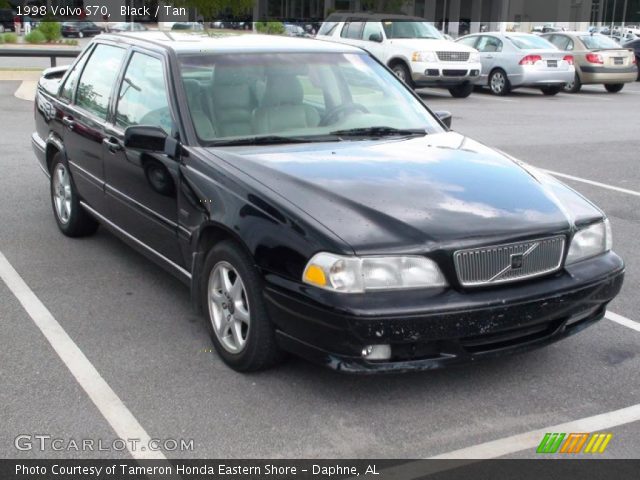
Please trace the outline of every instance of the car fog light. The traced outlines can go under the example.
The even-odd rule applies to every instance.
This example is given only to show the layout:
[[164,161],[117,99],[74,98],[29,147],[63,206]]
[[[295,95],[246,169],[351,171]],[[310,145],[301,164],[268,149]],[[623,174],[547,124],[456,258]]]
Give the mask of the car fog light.
[[390,345],[384,344],[379,345],[373,345],[365,346],[362,351],[362,357],[367,360],[386,360],[390,359],[391,355],[391,349]]

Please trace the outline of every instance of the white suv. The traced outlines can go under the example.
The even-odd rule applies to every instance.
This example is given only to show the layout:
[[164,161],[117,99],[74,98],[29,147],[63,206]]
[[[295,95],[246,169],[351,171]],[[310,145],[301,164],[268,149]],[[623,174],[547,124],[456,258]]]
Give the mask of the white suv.
[[319,30],[317,38],[353,45],[365,49],[390,68],[411,87],[446,87],[453,97],[467,97],[473,90],[473,84],[480,74],[481,66],[478,52],[473,48],[447,40],[442,35],[434,26],[423,19],[397,15],[340,13],[334,13],[328,17]]

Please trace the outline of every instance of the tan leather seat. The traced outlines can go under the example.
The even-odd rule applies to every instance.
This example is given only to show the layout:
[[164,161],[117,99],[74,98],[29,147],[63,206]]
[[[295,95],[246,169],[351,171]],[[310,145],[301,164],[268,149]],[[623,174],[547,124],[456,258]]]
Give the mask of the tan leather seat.
[[267,77],[266,87],[261,106],[253,112],[253,129],[256,134],[265,134],[318,126],[320,117],[316,109],[303,103],[304,93],[302,85],[295,74],[287,73],[280,74],[273,73]]
[[221,137],[252,135],[252,126],[251,122],[254,103],[246,72],[236,66],[232,67],[218,66],[214,69],[212,90],[213,100],[213,110],[215,121],[215,129]]

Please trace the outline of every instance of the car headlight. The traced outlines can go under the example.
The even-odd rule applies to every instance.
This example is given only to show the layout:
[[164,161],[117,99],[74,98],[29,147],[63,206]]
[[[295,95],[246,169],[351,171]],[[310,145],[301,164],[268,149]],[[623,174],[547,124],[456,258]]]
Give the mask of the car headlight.
[[471,52],[468,59],[469,62],[478,62],[480,61],[480,57],[479,52]]
[[578,231],[572,239],[565,263],[571,264],[582,260],[609,251],[612,247],[612,234],[609,220],[605,219],[604,221],[591,225]]
[[419,256],[376,256],[364,257],[344,256],[327,253],[317,253],[308,263],[303,274],[303,282],[318,287],[334,291],[348,293],[360,293],[371,290],[404,289],[432,287],[445,287],[447,283],[442,273],[435,262],[427,258]]
[[435,52],[431,51],[425,51],[423,52],[413,52],[412,57],[412,61],[415,62],[437,62],[438,60],[437,56],[436,56]]

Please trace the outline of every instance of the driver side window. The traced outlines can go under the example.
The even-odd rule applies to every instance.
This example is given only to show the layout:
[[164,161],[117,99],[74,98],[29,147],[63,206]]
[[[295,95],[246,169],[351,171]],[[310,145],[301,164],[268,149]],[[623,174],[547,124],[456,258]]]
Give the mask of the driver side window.
[[476,47],[478,51],[485,53],[496,52],[500,52],[502,49],[502,42],[498,39],[494,37],[490,36],[482,36],[479,41]]
[[141,125],[158,126],[170,135],[172,130],[172,122],[167,95],[167,91],[162,61],[155,57],[136,52],[132,56],[128,66],[119,93],[115,125],[125,128],[134,125]]

